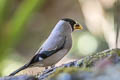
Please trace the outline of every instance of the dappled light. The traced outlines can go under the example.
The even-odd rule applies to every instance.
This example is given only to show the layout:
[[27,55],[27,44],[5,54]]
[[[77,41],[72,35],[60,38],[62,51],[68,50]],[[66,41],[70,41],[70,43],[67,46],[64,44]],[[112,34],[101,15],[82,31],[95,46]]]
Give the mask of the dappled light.
[[87,33],[84,34],[80,36],[79,35],[78,44],[78,49],[80,53],[80,54],[85,55],[89,55],[94,53],[94,51],[95,53],[97,49],[99,44],[98,43],[98,42],[95,37]]

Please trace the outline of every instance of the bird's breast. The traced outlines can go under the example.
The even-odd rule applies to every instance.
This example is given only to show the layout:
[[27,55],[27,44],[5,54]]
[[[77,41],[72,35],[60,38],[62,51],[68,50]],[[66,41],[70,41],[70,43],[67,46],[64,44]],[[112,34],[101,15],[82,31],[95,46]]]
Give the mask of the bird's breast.
[[66,43],[64,48],[70,50],[72,46],[72,39],[71,35],[68,35],[66,38]]

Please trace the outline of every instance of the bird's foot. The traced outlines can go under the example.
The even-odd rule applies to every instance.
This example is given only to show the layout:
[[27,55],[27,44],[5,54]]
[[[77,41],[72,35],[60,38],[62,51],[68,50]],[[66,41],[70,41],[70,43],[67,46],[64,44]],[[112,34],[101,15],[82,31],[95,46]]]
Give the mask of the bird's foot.
[[56,65],[52,65],[51,68],[54,68],[55,66]]

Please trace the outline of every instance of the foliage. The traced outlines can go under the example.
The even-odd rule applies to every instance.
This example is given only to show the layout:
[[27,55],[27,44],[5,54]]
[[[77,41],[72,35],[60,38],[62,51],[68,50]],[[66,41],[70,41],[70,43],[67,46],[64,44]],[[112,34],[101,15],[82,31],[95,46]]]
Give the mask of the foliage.
[[[36,8],[39,7],[40,9],[45,1],[46,0],[22,0],[14,12],[14,13],[12,12],[11,14],[12,9],[12,5],[17,6],[17,5],[13,3],[18,2],[15,0],[0,0],[0,64],[3,60],[4,58],[5,60],[5,56],[6,57],[10,54],[9,49],[14,47],[20,39],[22,34],[25,30],[25,28],[24,24],[28,21],[29,21],[29,19],[33,13],[34,13]],[[2,64],[0,67],[0,72],[2,69]],[[1,76],[1,72],[0,74]]]

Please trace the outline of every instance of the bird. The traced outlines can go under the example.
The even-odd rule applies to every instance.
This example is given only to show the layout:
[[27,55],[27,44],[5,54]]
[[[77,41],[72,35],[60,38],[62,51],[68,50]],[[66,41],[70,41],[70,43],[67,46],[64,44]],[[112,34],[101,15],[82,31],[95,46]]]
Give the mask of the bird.
[[70,18],[62,18],[64,19],[60,19],[53,29],[49,36],[39,49],[37,50],[35,54],[29,62],[18,69],[10,74],[9,76],[12,76],[25,69],[31,67],[45,67],[47,69],[49,66],[54,67],[56,63],[60,61],[70,50],[72,46],[72,35],[71,33],[76,30],[82,30],[83,28],[78,22]]

